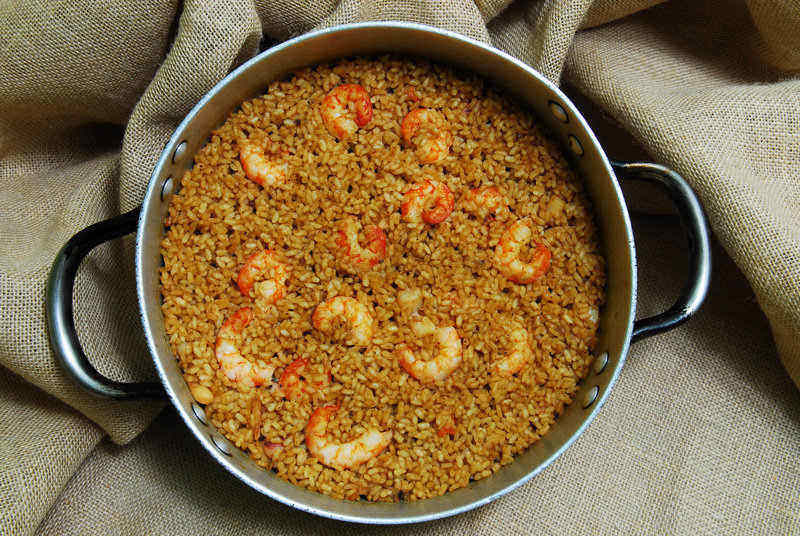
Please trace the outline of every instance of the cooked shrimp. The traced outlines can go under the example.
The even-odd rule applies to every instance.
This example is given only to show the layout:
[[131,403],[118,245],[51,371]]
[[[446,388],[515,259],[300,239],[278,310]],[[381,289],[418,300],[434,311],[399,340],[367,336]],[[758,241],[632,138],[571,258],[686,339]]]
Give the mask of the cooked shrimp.
[[506,376],[510,376],[520,371],[523,367],[532,357],[532,352],[530,344],[530,339],[527,330],[519,325],[511,330],[510,334],[512,351],[496,363],[494,369],[496,373]]
[[[271,250],[263,250],[250,256],[240,270],[237,283],[242,294],[248,296],[255,285],[256,294],[264,298],[270,304],[274,304],[285,295],[289,269],[288,265],[280,261],[277,253]],[[256,282],[256,278],[265,274],[267,278],[262,281]]]
[[508,214],[508,204],[505,197],[496,186],[492,186],[470,189],[461,200],[460,205],[465,210],[482,219],[492,216],[498,218],[502,218]]
[[347,443],[340,444],[329,442],[325,436],[328,423],[332,415],[339,409],[339,405],[331,405],[318,408],[312,413],[305,431],[307,448],[312,455],[323,464],[337,469],[352,468],[357,466],[380,454],[388,445],[392,438],[392,431],[383,432],[373,429],[368,430],[357,438]]
[[351,297],[338,296],[329,299],[317,306],[312,316],[312,324],[318,330],[329,333],[337,327],[337,323],[345,323],[349,325],[351,336],[344,342],[349,345],[365,346],[369,344],[373,331],[373,320],[366,306]]
[[304,394],[312,394],[330,383],[330,374],[327,374],[317,381],[312,382],[302,378],[304,372],[309,362],[304,358],[298,358],[286,367],[279,380],[282,396],[292,400],[300,398]]
[[331,90],[323,100],[320,107],[320,111],[323,122],[330,133],[341,140],[345,139],[353,135],[359,127],[367,125],[373,119],[373,108],[368,93],[361,85],[353,84],[343,84]]
[[398,347],[397,352],[398,359],[402,368],[413,377],[420,381],[431,382],[445,379],[460,365],[462,358],[462,346],[460,337],[454,327],[436,327],[428,319],[419,319],[412,326],[416,336],[421,337],[431,334],[435,337],[439,347],[439,351],[435,357],[429,361],[418,360],[408,345],[404,344]]
[[271,381],[274,369],[272,366],[261,367],[245,359],[241,354],[237,346],[237,340],[246,326],[252,319],[253,315],[250,308],[246,307],[240,309],[224,322],[218,333],[215,348],[216,356],[222,371],[228,379],[241,385],[248,387],[259,386]]
[[288,164],[284,162],[279,162],[268,160],[262,148],[250,142],[242,142],[240,150],[240,161],[247,177],[251,180],[264,187],[271,186],[275,186],[285,182],[288,176]]
[[404,194],[401,212],[404,220],[415,223],[422,221],[432,224],[442,223],[452,213],[454,206],[454,195],[446,184],[428,179],[415,188],[411,189]]
[[439,162],[448,156],[453,137],[447,127],[446,121],[440,112],[432,109],[418,108],[408,113],[401,122],[401,133],[405,143],[410,146],[415,146],[418,159],[423,163],[434,163]]
[[414,102],[418,102],[421,100],[419,96],[417,94],[414,87],[410,85],[406,87],[406,95],[408,99]]
[[517,221],[508,227],[501,237],[495,250],[495,260],[498,270],[510,280],[522,284],[527,284],[542,276],[549,269],[551,255],[547,247],[537,242],[530,262],[523,262],[519,257],[521,247],[532,240],[532,232],[530,226],[523,221]]
[[357,219],[351,216],[343,219],[336,241],[337,246],[341,249],[342,254],[348,258],[357,266],[363,268],[369,268],[386,258],[386,236],[383,230],[374,225],[368,225],[363,228],[363,233],[366,240],[366,248],[360,245],[358,239],[358,224]]

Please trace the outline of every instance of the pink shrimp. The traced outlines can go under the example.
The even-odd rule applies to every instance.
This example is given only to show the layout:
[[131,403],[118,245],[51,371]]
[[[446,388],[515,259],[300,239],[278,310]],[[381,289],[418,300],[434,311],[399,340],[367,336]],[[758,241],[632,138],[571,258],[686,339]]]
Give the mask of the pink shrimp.
[[286,368],[282,374],[279,381],[281,392],[284,397],[293,400],[299,399],[304,394],[312,394],[330,384],[330,374],[325,375],[320,380],[312,382],[307,379],[302,378],[304,372],[309,363],[308,359],[302,358],[297,358],[290,364]]
[[440,112],[432,109],[418,108],[408,113],[401,122],[401,133],[405,143],[410,146],[415,146],[417,158],[423,163],[435,163],[440,162],[448,156],[453,137],[447,127],[446,121]]
[[[274,304],[286,294],[286,282],[289,272],[288,265],[280,261],[276,252],[266,249],[251,255],[240,270],[237,282],[239,290],[246,296],[250,296],[250,292],[255,285],[256,293],[263,297],[268,304]],[[259,282],[255,281],[258,277],[265,274],[267,278]]]
[[386,258],[386,236],[383,230],[374,225],[368,225],[363,228],[363,233],[366,240],[366,248],[360,245],[358,239],[358,224],[357,219],[351,216],[343,219],[336,241],[337,246],[341,249],[341,253],[352,261],[354,265],[360,268],[370,268]]
[[312,316],[312,324],[318,330],[328,333],[334,330],[338,322],[344,322],[350,326],[350,337],[344,343],[351,345],[365,346],[369,344],[373,331],[373,320],[366,306],[351,297],[338,296],[329,299],[317,306]]
[[373,109],[369,95],[361,85],[355,84],[343,84],[332,89],[323,100],[320,107],[320,111],[323,122],[330,133],[341,140],[345,139],[353,135],[359,128],[368,124],[373,119]]
[[417,319],[412,326],[415,333],[418,337],[433,335],[439,346],[439,351],[435,357],[429,361],[422,361],[416,358],[415,354],[407,344],[400,345],[396,351],[399,362],[402,368],[416,379],[425,382],[432,382],[444,379],[457,369],[462,360],[462,343],[458,333],[454,327],[436,327],[428,319]]
[[519,372],[532,357],[532,353],[528,331],[521,326],[517,326],[511,330],[510,335],[512,348],[511,352],[496,363],[494,369],[496,373],[505,376],[510,376]]
[[330,405],[317,408],[311,415],[305,431],[306,445],[310,453],[323,464],[338,469],[353,468],[379,455],[389,444],[392,438],[392,431],[381,432],[371,428],[357,438],[349,442],[341,444],[331,442],[326,437],[327,425],[331,418],[339,409],[339,405]]
[[508,227],[501,237],[495,250],[495,263],[499,271],[509,279],[517,283],[524,284],[530,283],[543,275],[549,267],[551,255],[547,247],[537,242],[530,262],[523,262],[519,257],[522,246],[531,241],[532,233],[530,226],[523,221],[517,221]]
[[428,179],[416,187],[409,190],[404,194],[401,212],[404,220],[415,223],[422,221],[431,224],[438,224],[447,219],[454,209],[454,195],[446,184]]
[[492,216],[497,218],[501,218],[508,215],[508,204],[505,197],[496,186],[488,186],[469,190],[462,199],[460,205],[465,210],[482,219]]
[[240,153],[240,161],[247,177],[254,182],[264,187],[271,186],[275,186],[286,182],[288,175],[288,164],[284,162],[268,160],[263,149],[251,142],[245,141],[241,142]]
[[236,343],[244,329],[254,317],[251,308],[246,307],[240,309],[229,318],[221,327],[216,338],[215,351],[221,370],[229,380],[246,387],[250,387],[262,385],[271,381],[274,370],[273,366],[269,365],[262,367],[247,360],[242,356]]

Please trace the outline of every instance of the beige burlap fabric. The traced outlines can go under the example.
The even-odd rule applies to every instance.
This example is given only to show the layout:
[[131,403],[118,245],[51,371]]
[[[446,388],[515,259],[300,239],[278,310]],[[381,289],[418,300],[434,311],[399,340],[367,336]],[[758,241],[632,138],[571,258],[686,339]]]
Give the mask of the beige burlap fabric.
[[[800,123],[800,4],[788,1],[752,0],[748,2],[557,1],[335,2],[204,2],[187,0],[180,5],[155,2],[17,2],[0,4],[0,301],[0,533],[142,533],[221,533],[242,529],[289,532],[345,528],[289,511],[247,490],[208,462],[169,411],[148,432],[124,448],[100,440],[105,433],[117,444],[128,443],[151,423],[161,403],[112,403],[79,391],[55,364],[44,329],[43,298],[47,270],[58,249],[78,229],[137,205],[160,149],[183,114],[229,70],[258,51],[260,42],[281,40],[318,27],[361,20],[402,19],[433,24],[489,42],[527,61],[554,81],[569,82],[623,127],[655,158],[683,173],[700,195],[722,248],[710,305],[695,322],[671,334],[637,345],[609,404],[586,435],[553,468],[508,498],[458,519],[407,529],[417,533],[525,533],[535,526],[547,532],[613,532],[626,528],[648,532],[800,532],[800,400],[788,377],[800,384]],[[133,279],[131,239],[101,246],[83,263],[76,286],[76,320],[84,346],[100,371],[120,381],[154,376],[139,326]],[[670,299],[660,290],[679,287],[682,267],[676,229],[661,226],[641,231],[642,257],[651,256],[642,275],[650,313]],[[779,368],[771,333],[785,369]],[[758,300],[751,302],[748,281]]]

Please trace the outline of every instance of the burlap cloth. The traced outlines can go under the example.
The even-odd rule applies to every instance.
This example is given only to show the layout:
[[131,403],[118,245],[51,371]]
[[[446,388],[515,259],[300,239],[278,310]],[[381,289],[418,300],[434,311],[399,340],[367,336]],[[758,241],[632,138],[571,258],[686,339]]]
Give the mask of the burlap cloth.
[[[138,205],[157,155],[180,118],[226,73],[265,45],[315,28],[362,20],[402,19],[438,25],[490,43],[523,59],[606,115],[594,124],[600,132],[622,126],[651,158],[675,168],[689,180],[703,201],[716,237],[713,287],[705,309],[688,325],[634,346],[619,382],[597,420],[570,450],[539,477],[495,503],[449,520],[386,530],[393,533],[447,534],[608,533],[800,533],[800,397],[794,384],[800,384],[800,65],[800,4],[787,1],[714,2],[629,0],[503,2],[459,0],[362,4],[354,1],[206,2],[187,0],[181,5],[152,2],[5,2],[0,5],[0,300],[0,534],[107,534],[371,532],[375,529],[331,522],[298,513],[253,492],[223,471],[194,443],[171,409],[159,415],[161,403],[112,403],[85,395],[55,366],[44,329],[43,298],[46,273],[58,249],[78,229]],[[131,239],[103,245],[83,263],[76,286],[76,319],[83,343],[101,371],[121,381],[155,376],[137,319]],[[642,315],[659,311],[673,299],[683,280],[685,243],[671,218],[636,219]],[[608,137],[610,154],[625,157],[631,148]]]

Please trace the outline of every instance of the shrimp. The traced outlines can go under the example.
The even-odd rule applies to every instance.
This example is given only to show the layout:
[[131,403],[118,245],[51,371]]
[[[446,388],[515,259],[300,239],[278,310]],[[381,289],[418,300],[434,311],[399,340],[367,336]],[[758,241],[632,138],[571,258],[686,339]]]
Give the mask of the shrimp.
[[511,330],[510,335],[512,346],[512,351],[495,364],[494,371],[499,374],[505,376],[510,376],[520,371],[523,367],[532,357],[532,353],[528,331],[520,326],[518,326]]
[[506,198],[497,187],[493,186],[470,189],[462,199],[461,206],[467,211],[482,219],[485,219],[490,216],[501,218],[508,214],[508,204]]
[[371,428],[357,438],[347,443],[339,444],[328,441],[325,436],[327,425],[332,415],[339,409],[340,405],[330,405],[317,408],[312,414],[305,429],[306,444],[309,451],[315,458],[323,464],[338,469],[353,468],[380,454],[388,445],[392,438],[392,431],[381,432]]
[[366,306],[351,297],[338,296],[329,299],[317,306],[312,316],[312,324],[318,330],[329,333],[335,330],[337,322],[344,322],[350,325],[351,336],[344,342],[349,345],[365,346],[369,344],[373,331],[373,320]]
[[274,370],[274,366],[261,367],[245,359],[241,354],[236,344],[236,340],[240,337],[242,331],[252,319],[253,314],[250,308],[246,307],[240,309],[224,322],[219,331],[216,339],[215,350],[216,356],[222,371],[228,379],[243,386],[250,387],[262,385],[271,381]]
[[519,257],[520,251],[524,244],[529,242],[533,236],[530,226],[523,221],[517,221],[508,227],[501,237],[495,249],[495,262],[499,271],[512,281],[522,284],[527,284],[542,276],[549,269],[551,255],[547,247],[537,242],[530,262],[523,262]]
[[414,223],[422,221],[431,224],[438,224],[447,219],[454,209],[454,195],[446,184],[428,179],[417,187],[411,189],[404,194],[401,212],[404,220]]
[[[246,296],[250,296],[250,292],[255,285],[256,293],[262,297],[270,304],[274,304],[286,294],[286,281],[288,277],[289,266],[280,261],[276,252],[266,249],[251,255],[240,270],[237,282],[239,290]],[[256,283],[256,278],[265,272],[269,278]]]
[[432,109],[418,108],[408,113],[401,122],[401,133],[405,143],[416,147],[416,154],[421,163],[435,163],[440,162],[447,157],[454,137],[447,128],[446,121],[440,112]]
[[254,182],[264,187],[271,186],[276,186],[283,183],[287,180],[288,172],[288,164],[284,162],[276,162],[267,159],[262,148],[249,142],[242,142],[240,150],[240,161],[247,177]]
[[366,247],[362,247],[358,241],[358,223],[354,217],[346,217],[342,222],[335,244],[341,249],[343,255],[350,258],[357,267],[364,268],[369,268],[383,260],[386,256],[386,236],[383,230],[374,225],[366,225],[363,230],[366,241]]
[[362,86],[357,84],[343,84],[332,89],[322,101],[320,111],[323,122],[330,133],[339,139],[343,140],[353,135],[359,127],[367,125],[373,119],[373,108],[368,94]]
[[415,321],[412,328],[418,337],[429,335],[434,336],[440,348],[438,354],[428,362],[418,360],[408,345],[404,344],[398,347],[396,351],[399,362],[403,369],[413,377],[420,381],[427,382],[432,382],[444,379],[450,375],[460,364],[462,359],[462,346],[460,337],[454,327],[435,327],[429,319]]
[[303,393],[308,394],[312,394],[319,389],[324,387],[330,384],[330,374],[328,374],[320,380],[313,382],[301,378],[305,369],[309,362],[304,358],[298,358],[286,367],[279,380],[282,396],[292,400],[299,399]]

